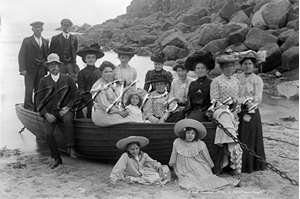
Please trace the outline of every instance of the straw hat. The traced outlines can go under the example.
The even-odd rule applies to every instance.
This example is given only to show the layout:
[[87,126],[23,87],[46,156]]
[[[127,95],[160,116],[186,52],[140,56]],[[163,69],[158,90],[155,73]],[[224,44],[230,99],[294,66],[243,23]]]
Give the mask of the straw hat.
[[149,139],[145,138],[147,137],[139,136],[130,136],[126,138],[124,138],[120,140],[116,143],[116,147],[122,150],[125,150],[127,145],[134,142],[138,142],[140,145],[140,147],[144,147],[149,144]]
[[104,54],[100,49],[100,47],[96,42],[94,45],[93,43],[90,47],[86,47],[79,51],[77,53],[78,56],[82,57],[83,62],[86,63],[85,59],[87,54],[94,54],[96,55],[96,59],[100,59],[101,58],[105,55]]
[[203,63],[206,67],[209,70],[213,70],[215,67],[215,61],[214,61],[212,53],[207,51],[198,51],[194,53],[186,59],[185,64],[186,68],[191,71],[194,71],[194,66],[199,63]]
[[177,136],[180,136],[180,134],[184,128],[190,127],[196,129],[199,135],[199,139],[203,139],[206,135],[207,133],[206,129],[203,124],[197,121],[198,120],[190,119],[182,119],[176,123],[174,127],[174,131]]
[[129,89],[124,95],[124,104],[126,104],[132,95],[137,95],[141,98],[142,102],[143,100],[147,94],[147,90],[146,92],[145,90],[141,88],[137,88],[136,90],[134,89],[129,90],[131,89]]
[[117,49],[114,49],[114,53],[115,52],[119,55],[126,55],[133,56],[137,53],[138,49],[135,49],[130,47],[120,46],[122,47],[118,47]]
[[46,63],[45,61],[44,64],[47,68],[48,64],[50,64],[52,62],[56,62],[62,64],[62,62],[60,62],[59,57],[57,54],[54,53],[50,53],[52,54],[48,55]]
[[240,53],[236,53],[234,52],[230,49],[227,50],[222,52],[216,57],[216,60],[217,62],[222,64],[223,63],[230,63],[235,62],[240,60]]

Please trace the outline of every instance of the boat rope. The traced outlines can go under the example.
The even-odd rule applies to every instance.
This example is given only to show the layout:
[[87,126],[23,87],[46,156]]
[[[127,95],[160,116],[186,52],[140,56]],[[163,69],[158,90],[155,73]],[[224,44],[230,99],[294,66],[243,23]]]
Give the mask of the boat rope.
[[278,169],[268,162],[262,157],[257,155],[254,151],[248,148],[246,144],[242,143],[239,139],[235,137],[216,119],[212,117],[210,117],[214,114],[210,112],[211,113],[206,113],[207,116],[210,116],[209,119],[220,128],[225,132],[225,134],[229,136],[234,142],[240,144],[241,148],[250,152],[248,153],[254,156],[261,162],[265,163],[266,165],[266,167],[280,175],[283,178],[289,180],[291,184],[295,186],[299,186],[299,182],[287,176],[286,172],[283,172]]
[[22,133],[25,129],[25,127],[24,125],[18,133]]

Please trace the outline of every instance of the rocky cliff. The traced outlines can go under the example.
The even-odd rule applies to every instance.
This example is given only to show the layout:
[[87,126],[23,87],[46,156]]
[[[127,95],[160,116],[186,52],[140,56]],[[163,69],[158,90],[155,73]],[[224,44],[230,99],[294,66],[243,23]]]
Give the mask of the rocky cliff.
[[139,55],[149,55],[155,51],[162,50],[167,54],[169,60],[185,59],[190,54],[198,50],[206,50],[216,53],[229,48],[235,51],[242,51],[250,49],[257,51],[262,50],[267,50],[267,59],[262,68],[263,72],[271,71],[276,68],[280,71],[290,71],[299,68],[299,0],[133,0],[127,8],[127,13],[90,28],[79,38],[81,46],[85,46],[95,42],[99,43],[105,50],[109,50],[121,45],[128,45],[140,48]]

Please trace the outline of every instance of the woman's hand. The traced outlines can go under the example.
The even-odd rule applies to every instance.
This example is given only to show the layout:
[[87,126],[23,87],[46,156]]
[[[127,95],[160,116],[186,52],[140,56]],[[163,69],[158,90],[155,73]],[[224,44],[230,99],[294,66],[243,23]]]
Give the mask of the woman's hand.
[[166,176],[164,175],[162,167],[161,167],[158,169],[159,175],[162,181],[165,180]]
[[47,121],[51,123],[55,122],[56,120],[55,116],[49,113],[45,113],[44,115]]
[[125,110],[123,111],[118,111],[117,113],[120,115],[124,118],[125,118],[129,115],[129,111]]

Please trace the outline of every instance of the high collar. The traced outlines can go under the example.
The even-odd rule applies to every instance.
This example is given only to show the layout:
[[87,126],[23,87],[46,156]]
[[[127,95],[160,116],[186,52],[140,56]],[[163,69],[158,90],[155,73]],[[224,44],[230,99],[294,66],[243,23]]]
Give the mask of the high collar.
[[88,65],[85,67],[93,69],[94,67],[95,69],[95,65]]
[[197,81],[202,82],[206,80],[207,78],[207,76],[202,76],[204,77],[198,77]]

